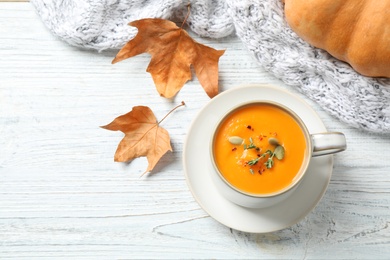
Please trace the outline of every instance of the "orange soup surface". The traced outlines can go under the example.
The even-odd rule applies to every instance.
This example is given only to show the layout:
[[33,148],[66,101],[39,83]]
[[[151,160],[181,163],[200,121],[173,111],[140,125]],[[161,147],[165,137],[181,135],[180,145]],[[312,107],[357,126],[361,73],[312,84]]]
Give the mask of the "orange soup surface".
[[[265,195],[279,191],[288,186],[293,182],[303,163],[306,151],[306,143],[304,133],[299,125],[291,115],[284,110],[270,104],[262,103],[242,107],[229,114],[220,125],[215,135],[213,146],[215,162],[221,173],[230,184],[240,190],[248,193]],[[268,168],[265,164],[270,155],[266,153],[267,150],[274,151],[277,145],[270,143],[268,139],[272,137],[277,139],[279,145],[283,147],[284,153],[283,158],[279,160],[274,155],[272,168]],[[228,138],[233,136],[242,138],[243,142],[239,144],[232,144]],[[253,166],[247,163],[260,158]],[[261,157],[265,152],[266,156]]]

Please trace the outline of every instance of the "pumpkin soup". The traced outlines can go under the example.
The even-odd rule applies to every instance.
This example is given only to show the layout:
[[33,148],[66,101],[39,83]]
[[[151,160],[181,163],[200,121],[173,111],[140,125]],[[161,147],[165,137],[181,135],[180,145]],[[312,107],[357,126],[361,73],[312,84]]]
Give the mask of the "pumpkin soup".
[[226,116],[220,124],[215,133],[213,143],[213,152],[215,164],[226,181],[239,190],[254,195],[265,195],[274,193],[282,190],[294,182],[296,176],[300,171],[302,165],[308,152],[305,135],[299,123],[288,112],[277,106],[269,103],[255,103],[238,108]]

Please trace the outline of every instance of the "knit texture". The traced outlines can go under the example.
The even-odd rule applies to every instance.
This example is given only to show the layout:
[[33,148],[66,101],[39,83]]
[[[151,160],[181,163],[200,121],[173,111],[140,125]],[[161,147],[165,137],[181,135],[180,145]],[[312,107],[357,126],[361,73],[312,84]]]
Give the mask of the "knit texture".
[[[317,102],[330,114],[351,126],[373,132],[384,133],[390,133],[390,79],[364,77],[353,70],[349,65],[334,58],[325,51],[313,47],[298,37],[290,28],[285,20],[282,0],[192,0],[191,5],[191,13],[187,21],[191,30],[203,37],[219,38],[235,33],[257,60],[267,71],[288,84],[297,88],[308,97]],[[135,29],[127,25],[130,21],[146,18],[183,19],[187,11],[187,1],[174,0],[31,0],[42,20],[51,31],[61,39],[74,46],[96,50],[117,49],[121,47],[137,33]]]

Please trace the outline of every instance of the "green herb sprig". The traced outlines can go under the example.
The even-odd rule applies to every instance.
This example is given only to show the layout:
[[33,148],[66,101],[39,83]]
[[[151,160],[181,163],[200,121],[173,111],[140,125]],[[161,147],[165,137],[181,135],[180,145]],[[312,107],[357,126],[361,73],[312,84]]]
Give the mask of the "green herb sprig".
[[[274,165],[274,158],[275,156],[278,160],[282,160],[284,158],[285,150],[283,146],[279,144],[279,142],[274,138],[273,138],[269,140],[269,144],[276,146],[274,150],[268,150],[254,159],[248,161],[247,163],[249,166],[253,166],[257,164],[260,160],[260,159],[265,158],[268,154],[268,158],[264,164],[265,165],[267,169],[271,169]],[[252,138],[250,138],[250,143],[251,144],[247,145],[244,144],[244,149],[254,149],[261,150],[256,146],[254,144]],[[253,171],[251,168],[250,171],[253,175]]]
[[251,137],[249,138],[250,144],[248,145],[244,144],[244,148],[245,150],[249,149],[253,149],[260,150],[260,148],[256,146],[253,142],[253,139]]
[[[268,140],[269,144],[275,147],[273,151],[269,149],[264,152],[265,153],[259,154],[258,153],[258,157],[254,159],[250,160],[246,162],[247,165],[252,166],[256,165],[262,158],[268,157],[264,164],[267,169],[271,169],[274,165],[274,157],[275,157],[279,160],[283,159],[285,154],[285,150],[283,146],[280,144],[279,140],[274,137],[270,137]],[[228,139],[231,144],[236,145],[242,144],[245,151],[246,150],[250,149],[254,149],[259,152],[260,152],[261,149],[254,144],[252,137],[249,138],[249,144],[245,144],[243,138],[242,138],[238,136],[232,136]],[[249,169],[249,170],[251,174],[255,174],[252,168]]]

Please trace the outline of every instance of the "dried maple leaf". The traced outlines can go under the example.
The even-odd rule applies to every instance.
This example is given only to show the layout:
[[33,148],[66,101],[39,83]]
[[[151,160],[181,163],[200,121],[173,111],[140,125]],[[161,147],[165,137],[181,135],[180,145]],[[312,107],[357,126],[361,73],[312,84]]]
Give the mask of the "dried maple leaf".
[[114,160],[118,162],[125,162],[134,159],[134,158],[146,156],[148,161],[148,165],[146,172],[152,171],[159,160],[167,151],[172,151],[169,134],[165,129],[158,125],[166,118],[166,116],[178,107],[184,105],[184,102],[173,109],[159,122],[157,122],[155,115],[149,107],[145,106],[134,106],[131,111],[114,119],[111,123],[101,128],[116,131],[122,131],[125,135],[119,144],[114,157]]
[[196,74],[200,83],[210,98],[218,94],[218,62],[220,57],[224,54],[225,50],[216,50],[201,44],[192,39],[187,32],[171,21],[155,18],[153,19],[143,19],[131,22],[129,25],[136,27],[138,31],[137,35],[124,46],[118,53],[112,62],[112,64],[145,52],[151,54],[151,60],[147,69],[151,74],[158,92],[163,96],[167,98],[173,97],[191,77],[191,71],[190,66],[193,65]]

